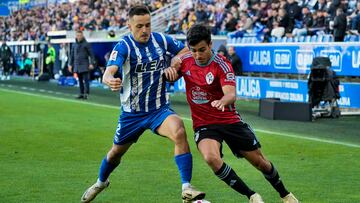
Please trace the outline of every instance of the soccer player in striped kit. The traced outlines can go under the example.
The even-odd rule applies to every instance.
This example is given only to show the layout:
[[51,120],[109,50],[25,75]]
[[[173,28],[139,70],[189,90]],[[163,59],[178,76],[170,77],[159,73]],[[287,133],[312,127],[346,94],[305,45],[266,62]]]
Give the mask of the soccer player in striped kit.
[[187,41],[191,53],[184,54],[179,60],[183,63],[165,69],[165,75],[171,81],[175,81],[181,76],[185,79],[187,100],[190,106],[195,134],[194,138],[198,148],[204,159],[213,171],[217,177],[223,181],[236,191],[248,198],[250,203],[263,203],[262,197],[247,186],[229,165],[224,162],[222,158],[222,143],[224,140],[236,157],[243,157],[261,172],[279,194],[284,203],[299,203],[294,195],[287,190],[282,182],[276,169],[272,163],[266,159],[260,150],[260,144],[253,131],[249,125],[243,121],[235,108],[236,95],[235,88],[235,75],[230,62],[220,55],[216,54],[212,51],[211,33],[208,27],[201,24],[195,24],[189,30],[187,34]]
[[[169,106],[169,101],[166,93],[164,71],[166,62],[164,57],[168,53],[175,55],[182,54],[188,51],[183,44],[168,36],[160,33],[151,32],[151,23],[150,12],[146,6],[135,6],[129,9],[129,21],[128,26],[131,32],[131,34],[122,38],[119,43],[115,46],[110,56],[102,81],[114,91],[120,91],[121,111],[112,147],[103,160],[101,164],[97,182],[86,190],[81,199],[82,202],[90,202],[104,189],[110,184],[108,178],[110,174],[121,162],[121,158],[126,152],[132,144],[136,142],[146,129],[150,129],[157,134],[168,138],[175,143],[175,161],[179,170],[182,184],[182,198],[185,203],[204,198],[205,193],[197,190],[192,187],[190,183],[192,172],[192,157],[187,140],[183,122]],[[114,77],[116,73],[121,77]],[[173,65],[178,61],[174,60]]]

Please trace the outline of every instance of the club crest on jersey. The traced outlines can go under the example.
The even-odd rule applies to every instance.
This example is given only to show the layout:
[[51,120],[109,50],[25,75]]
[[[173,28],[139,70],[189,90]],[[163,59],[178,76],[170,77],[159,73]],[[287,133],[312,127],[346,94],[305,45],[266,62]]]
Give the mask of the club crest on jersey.
[[117,57],[118,51],[112,51],[111,55],[110,56],[109,60],[114,61],[115,61]]
[[213,83],[214,79],[214,75],[210,72],[206,75],[206,81],[208,85],[209,83],[209,85]]
[[188,72],[187,70],[185,74],[189,76],[191,76],[190,70],[188,70]]

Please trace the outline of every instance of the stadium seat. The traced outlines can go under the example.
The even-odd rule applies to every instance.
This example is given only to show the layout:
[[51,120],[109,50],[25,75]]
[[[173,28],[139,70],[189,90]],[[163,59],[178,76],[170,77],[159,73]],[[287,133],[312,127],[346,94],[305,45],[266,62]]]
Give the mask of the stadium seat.
[[292,37],[287,37],[286,40],[286,42],[294,42],[294,38]]
[[298,38],[298,42],[305,42],[305,36],[301,36]]
[[257,38],[255,37],[251,37],[250,39],[251,43],[257,43]]
[[318,35],[316,41],[317,42],[322,42],[322,41],[324,37],[324,35]]
[[260,34],[256,35],[256,42],[259,43],[263,42],[264,40],[264,35],[263,34]]
[[316,42],[317,40],[317,35],[313,35],[311,38],[311,42]]
[[352,35],[346,35],[344,38],[344,42],[346,42],[350,41],[350,36]]
[[311,42],[311,39],[312,37],[308,35],[308,36],[305,37],[305,41],[303,42]]
[[354,42],[359,41],[358,36],[356,35],[350,35],[350,39],[349,40],[350,42]]
[[299,42],[299,37],[297,36],[295,37],[293,37],[293,42]]
[[331,41],[330,36],[331,35],[324,35],[323,40],[323,42],[330,42]]
[[269,42],[276,42],[276,37],[270,37],[269,40]]

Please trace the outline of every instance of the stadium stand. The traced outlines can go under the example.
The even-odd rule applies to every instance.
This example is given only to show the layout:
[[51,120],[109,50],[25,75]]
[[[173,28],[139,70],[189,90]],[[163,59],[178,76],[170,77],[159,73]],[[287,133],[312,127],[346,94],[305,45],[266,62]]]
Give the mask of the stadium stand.
[[[271,42],[259,48],[277,46],[284,44],[289,47],[315,44],[319,46],[324,43],[328,45],[324,49],[333,49],[335,38],[333,34],[336,8],[342,8],[347,16],[347,34],[344,38],[344,42],[359,42],[360,14],[360,3],[349,1],[334,2],[329,0],[239,0],[143,0],[153,11],[153,30],[173,34],[180,40],[184,40],[188,28],[195,23],[207,23],[211,28],[212,34],[216,35],[214,39],[215,49],[221,44],[227,44],[232,46],[255,45]],[[105,64],[104,56],[113,46],[122,34],[126,33],[127,10],[130,5],[140,2],[132,0],[92,0],[88,1],[82,0],[48,0],[49,4],[45,5],[43,3],[21,6],[15,9],[11,8],[10,15],[0,16],[0,37],[6,41],[13,50],[15,61],[21,63],[21,56],[26,53],[32,59],[36,60],[33,66],[42,66],[41,51],[46,51],[46,43],[41,41],[51,40],[58,51],[61,43],[64,43],[67,51],[73,41],[75,30],[84,30],[85,35],[97,51],[102,49],[102,53],[97,53],[101,65]],[[250,71],[245,67],[244,72],[249,76],[255,76],[275,78],[305,79],[305,72],[287,73],[270,73],[263,70],[259,71]],[[290,59],[294,61],[291,67],[304,61],[295,61],[295,55],[288,57],[287,52],[277,52],[279,59],[278,70],[286,70],[291,66],[283,59]],[[360,63],[357,58],[356,48],[350,47],[349,52],[354,59],[347,59],[339,63],[352,65],[357,68]],[[270,58],[267,52],[260,51],[255,54],[252,63],[267,63]],[[320,51],[321,47],[316,53],[331,55],[335,59],[339,59],[339,52]],[[350,71],[351,75],[339,75],[349,80],[358,82],[358,76]],[[300,52],[305,59],[313,56],[305,55],[310,52]],[[115,36],[110,38],[108,36],[109,31],[115,31]],[[60,63],[58,58],[54,68],[59,69]],[[30,3],[37,2],[45,2],[45,0],[29,0]],[[244,51],[237,51],[239,56]],[[3,2],[0,6],[6,6]],[[351,43],[345,43],[347,47]]]

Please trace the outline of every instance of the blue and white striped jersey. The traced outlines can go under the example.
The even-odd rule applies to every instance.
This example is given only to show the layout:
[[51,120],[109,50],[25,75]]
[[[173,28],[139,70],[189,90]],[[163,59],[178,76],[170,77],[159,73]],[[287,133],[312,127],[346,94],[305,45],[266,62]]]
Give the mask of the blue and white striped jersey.
[[163,71],[166,67],[166,54],[175,55],[184,48],[184,44],[169,36],[159,33],[153,32],[148,42],[146,43],[139,43],[135,41],[132,35],[125,36],[117,44],[114,48],[110,56],[107,66],[117,65],[118,66],[122,81],[123,86],[120,92],[120,98],[122,106],[122,110],[126,112],[150,112],[158,109],[163,106],[168,104],[168,97],[166,93],[165,80],[163,76]]

